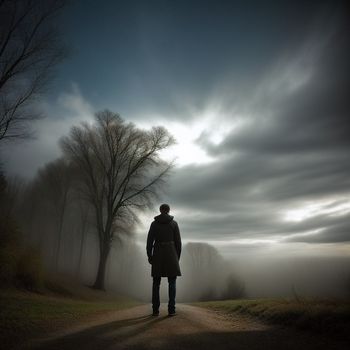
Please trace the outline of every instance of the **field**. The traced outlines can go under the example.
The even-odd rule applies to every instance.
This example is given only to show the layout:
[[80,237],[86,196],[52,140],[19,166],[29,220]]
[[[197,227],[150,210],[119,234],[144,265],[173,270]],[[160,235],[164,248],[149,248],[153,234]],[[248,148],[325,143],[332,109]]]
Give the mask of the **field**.
[[65,282],[51,281],[47,283],[45,290],[38,292],[33,292],[23,291],[16,289],[6,289],[0,290],[0,342],[9,348],[19,341],[24,342],[37,336],[43,336],[49,332],[58,330],[62,328],[66,328],[84,319],[84,321],[102,314],[130,307],[138,304],[138,302],[129,298],[110,293],[93,290],[87,287],[65,281]]
[[215,301],[195,303],[195,305],[223,312],[230,315],[238,313],[251,316],[270,323],[295,327],[299,329],[311,330],[334,335],[346,335],[350,329],[350,301],[303,299],[298,300],[292,299],[268,299],[246,300],[235,300]]
[[[4,348],[14,349],[17,343],[25,344],[36,338],[42,338],[57,331],[68,329],[72,326],[87,322],[101,319],[103,326],[89,331],[89,340],[94,339],[98,344],[102,336],[99,332],[105,329],[113,329],[114,335],[125,327],[138,334],[142,332],[137,327],[147,330],[151,329],[151,319],[146,318],[149,306],[145,305],[135,311],[139,320],[134,326],[136,330],[131,329],[132,321],[121,318],[124,322],[118,321],[119,314],[113,312],[141,304],[135,300],[109,292],[97,291],[72,281],[55,279],[45,283],[45,288],[39,291],[32,292],[16,289],[0,289],[0,341]],[[211,318],[214,325],[219,326],[215,314],[224,315],[228,322],[221,320],[223,328],[217,335],[219,344],[221,337],[236,338],[241,321],[245,334],[246,330],[243,326],[247,324],[247,317],[253,321],[257,318],[265,323],[275,324],[278,328],[304,330],[321,333],[334,342],[349,340],[350,320],[350,302],[338,300],[321,300],[301,298],[295,299],[286,299],[231,300],[200,302],[193,305],[208,309],[204,312],[197,308],[179,304],[179,315],[175,321],[179,323],[178,329],[182,329],[183,324],[189,323],[187,327],[192,327],[189,320],[197,317],[195,324],[207,324]],[[76,337],[83,345],[87,340],[83,338],[85,333],[77,333]],[[236,332],[227,332],[226,324],[232,324]],[[256,332],[256,336],[261,337],[264,332]],[[287,331],[292,340],[294,332]],[[117,320],[111,322],[108,314]],[[161,317],[162,322],[171,322]],[[179,341],[185,340],[179,334]],[[120,337],[124,341],[123,334],[122,330]],[[204,329],[197,333],[203,335]],[[157,326],[162,327],[161,321]],[[308,331],[304,334],[313,334]],[[109,340],[114,343],[115,339]]]

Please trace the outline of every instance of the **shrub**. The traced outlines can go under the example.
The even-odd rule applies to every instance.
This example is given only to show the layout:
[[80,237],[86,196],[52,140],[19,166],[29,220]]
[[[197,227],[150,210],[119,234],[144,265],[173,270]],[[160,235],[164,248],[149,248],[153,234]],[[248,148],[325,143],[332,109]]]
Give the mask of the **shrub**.
[[239,278],[232,274],[227,278],[226,284],[226,288],[222,294],[220,299],[239,299],[244,297],[245,295],[245,288],[243,283]]
[[43,269],[40,255],[38,251],[32,248],[29,248],[22,252],[19,258],[17,263],[16,280],[16,285],[30,290],[36,290],[40,289],[43,285]]
[[14,249],[8,249],[10,248],[5,249],[1,248],[0,251],[0,277],[1,285],[5,287],[10,285],[12,284],[16,274],[17,254],[16,250]]
[[14,281],[16,274],[17,264],[19,253],[20,255],[19,234],[17,228],[11,220],[1,218],[0,223],[0,277],[1,285],[5,287],[11,285]]
[[0,220],[0,285],[3,287],[15,286],[32,290],[38,290],[43,284],[43,270],[39,253],[34,249],[24,249],[20,242],[20,234],[16,225],[11,219],[2,217]]

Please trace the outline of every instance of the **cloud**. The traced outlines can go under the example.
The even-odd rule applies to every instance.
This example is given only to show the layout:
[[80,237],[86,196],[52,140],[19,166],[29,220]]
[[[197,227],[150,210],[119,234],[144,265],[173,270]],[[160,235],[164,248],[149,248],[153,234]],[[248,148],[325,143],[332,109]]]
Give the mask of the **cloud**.
[[[284,53],[250,86],[249,93],[238,101],[234,97],[226,100],[226,124],[237,125],[217,144],[210,139],[211,129],[204,129],[196,141],[215,161],[211,164],[193,165],[178,169],[171,182],[168,199],[181,208],[183,229],[192,238],[201,237],[205,240],[254,239],[258,237],[268,240],[274,237],[284,243],[293,242],[325,243],[350,241],[350,215],[337,206],[340,201],[350,204],[350,126],[349,119],[350,103],[346,93],[350,88],[350,81],[346,74],[350,50],[349,43],[345,40],[347,24],[343,21],[336,21],[331,17],[324,27],[315,26],[312,33],[305,33],[305,40],[296,51]],[[299,222],[288,222],[281,217],[281,213],[297,209],[302,210],[312,203],[321,206],[327,199],[333,215],[316,210],[316,214]],[[235,103],[229,118],[232,99]]]
[[[186,240],[214,242],[225,253],[277,251],[271,247],[295,251],[301,246],[310,252],[314,245],[320,250],[349,240],[349,212],[343,208],[350,202],[350,142],[349,101],[350,81],[347,73],[350,54],[347,14],[340,5],[329,2],[287,5],[283,4],[245,6],[212,2],[204,13],[188,3],[162,8],[161,15],[146,8],[131,9],[120,8],[119,29],[115,27],[115,18],[94,15],[91,6],[97,11],[108,10],[94,5],[86,5],[97,24],[92,29],[79,23],[72,13],[72,21],[80,26],[74,32],[81,49],[65,73],[78,82],[65,92],[59,91],[56,100],[41,103],[48,117],[37,124],[38,140],[9,147],[5,149],[8,172],[32,177],[38,167],[60,155],[57,140],[69,131],[70,127],[84,121],[92,121],[96,106],[109,107],[143,128],[163,124],[178,139],[178,144],[166,157],[178,156],[177,166],[161,200],[170,203]],[[80,45],[90,29],[90,35],[99,36],[99,51],[94,48],[95,40]],[[143,233],[153,213],[142,216]],[[75,15],[85,17],[90,12],[80,10]],[[138,23],[130,28],[128,22]],[[78,85],[84,89],[83,97]]]

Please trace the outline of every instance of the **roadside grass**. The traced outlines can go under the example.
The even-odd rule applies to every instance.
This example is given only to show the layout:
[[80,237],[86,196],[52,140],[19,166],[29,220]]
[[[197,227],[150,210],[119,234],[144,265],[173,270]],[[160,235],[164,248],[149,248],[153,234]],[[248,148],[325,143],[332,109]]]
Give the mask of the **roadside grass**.
[[66,328],[82,320],[88,320],[104,313],[123,309],[138,305],[140,303],[130,298],[106,292],[93,290],[89,287],[85,287],[73,282],[59,280],[46,282],[45,288],[37,292],[32,292],[15,289],[0,289],[0,344],[6,344],[7,348],[11,348],[20,341],[22,343],[29,339],[42,336],[50,332]]
[[346,335],[350,334],[350,301],[332,300],[322,300],[298,298],[298,300],[294,299],[267,299],[245,300],[230,300],[202,302],[194,303],[194,305],[224,312],[231,315],[237,313],[252,316],[269,323],[295,327],[299,329],[311,330],[334,335]]

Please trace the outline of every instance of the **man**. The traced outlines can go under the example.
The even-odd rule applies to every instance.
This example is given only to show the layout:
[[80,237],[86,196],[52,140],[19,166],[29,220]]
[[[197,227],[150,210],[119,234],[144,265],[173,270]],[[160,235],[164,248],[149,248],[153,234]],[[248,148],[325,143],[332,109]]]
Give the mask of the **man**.
[[179,228],[177,222],[173,220],[173,216],[169,216],[170,208],[168,204],[162,204],[160,207],[160,215],[156,216],[150,227],[147,239],[147,245],[146,249],[149,263],[152,265],[152,272],[151,274],[153,278],[152,297],[153,316],[158,316],[160,304],[159,291],[161,281],[161,277],[168,277],[169,298],[168,307],[168,312],[169,316],[173,316],[176,314],[175,309],[176,285],[176,280],[177,276],[181,276],[179,261],[181,253],[181,240]]

